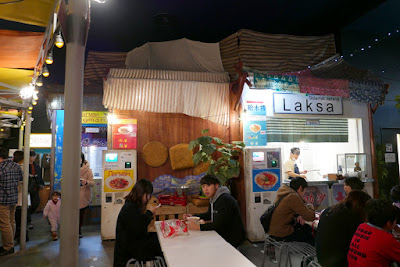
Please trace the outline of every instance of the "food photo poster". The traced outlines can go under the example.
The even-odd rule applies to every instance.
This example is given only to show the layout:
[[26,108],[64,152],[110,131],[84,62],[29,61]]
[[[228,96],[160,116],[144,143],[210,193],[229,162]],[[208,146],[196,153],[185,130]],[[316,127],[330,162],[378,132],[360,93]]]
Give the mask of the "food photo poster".
[[262,170],[253,170],[252,176],[253,184],[253,192],[277,191],[280,186],[280,169],[266,169]]

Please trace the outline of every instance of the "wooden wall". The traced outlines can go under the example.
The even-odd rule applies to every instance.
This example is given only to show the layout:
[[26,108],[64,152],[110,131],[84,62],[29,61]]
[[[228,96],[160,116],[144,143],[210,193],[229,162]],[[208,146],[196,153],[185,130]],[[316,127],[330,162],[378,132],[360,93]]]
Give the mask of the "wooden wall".
[[138,173],[138,179],[146,178],[152,181],[161,175],[169,174],[178,178],[182,178],[193,173],[193,168],[179,171],[172,171],[169,158],[164,165],[156,168],[148,166],[143,160],[142,151],[144,146],[149,142],[154,141],[158,141],[164,144],[168,149],[175,145],[182,143],[188,143],[192,140],[201,136],[201,130],[206,129],[210,130],[209,134],[220,138],[228,143],[229,138],[228,127],[223,126],[204,119],[191,117],[183,114],[167,113],[153,113],[141,111],[130,111],[114,110],[114,114],[119,118],[132,118],[137,119],[138,123],[138,137],[137,135],[138,145],[137,149],[138,155],[137,163]]
[[[114,114],[119,118],[132,118],[138,120],[138,158],[137,162],[138,166],[138,179],[146,178],[152,181],[161,175],[168,174],[178,178],[182,178],[193,173],[193,168],[179,171],[172,171],[169,158],[164,165],[154,168],[147,165],[144,161],[142,156],[142,152],[144,145],[151,141],[159,141],[169,148],[177,144],[184,143],[188,143],[192,140],[201,136],[201,130],[205,129],[209,129],[209,135],[219,137],[225,142],[238,141],[243,140],[243,126],[239,119],[240,115],[240,111],[234,111],[234,107],[237,97],[234,93],[230,92],[230,110],[229,127],[223,126],[204,119],[192,117],[183,114],[167,113],[153,113],[141,111],[132,111],[114,110]],[[238,202],[244,225],[246,225],[246,209],[243,165],[243,156],[240,158],[241,170],[240,177],[231,179],[230,183],[232,194]],[[107,141],[111,145],[110,133]]]

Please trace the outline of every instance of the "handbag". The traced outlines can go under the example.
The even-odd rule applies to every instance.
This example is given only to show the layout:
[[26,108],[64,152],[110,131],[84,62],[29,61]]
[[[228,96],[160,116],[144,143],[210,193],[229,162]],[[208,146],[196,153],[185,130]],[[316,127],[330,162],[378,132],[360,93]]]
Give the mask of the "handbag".
[[268,233],[272,217],[274,211],[284,197],[285,198],[288,194],[287,194],[279,198],[277,202],[269,207],[268,208],[260,218],[261,225],[263,226],[265,233]]

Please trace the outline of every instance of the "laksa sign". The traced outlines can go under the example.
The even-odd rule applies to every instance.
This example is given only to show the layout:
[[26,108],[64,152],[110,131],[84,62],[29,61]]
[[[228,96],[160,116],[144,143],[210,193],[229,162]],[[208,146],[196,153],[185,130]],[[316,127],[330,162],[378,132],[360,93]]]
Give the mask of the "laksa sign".
[[273,93],[274,109],[274,113],[283,114],[312,114],[335,115],[342,115],[343,111],[342,98],[334,96],[308,95],[295,94],[279,93]]

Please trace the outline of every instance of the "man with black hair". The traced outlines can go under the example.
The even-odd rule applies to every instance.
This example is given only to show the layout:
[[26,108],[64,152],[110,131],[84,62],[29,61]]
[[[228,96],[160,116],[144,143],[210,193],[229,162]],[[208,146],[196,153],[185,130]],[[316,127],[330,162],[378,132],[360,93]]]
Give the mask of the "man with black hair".
[[290,242],[291,241],[308,242],[306,243],[314,244],[314,239],[312,236],[312,231],[310,225],[304,224],[304,220],[309,221],[313,221],[315,218],[315,212],[311,204],[306,204],[303,198],[305,190],[308,186],[308,184],[303,177],[299,177],[291,179],[289,186],[283,185],[278,189],[277,194],[276,203],[281,197],[285,196],[275,209],[272,216],[269,231],[270,236],[277,240]]
[[[238,205],[235,199],[231,195],[227,187],[223,186],[220,186],[220,182],[216,176],[207,174],[200,181],[201,186],[204,193],[209,199],[210,204],[207,212],[205,213],[196,215],[207,222],[204,224],[199,224],[189,219],[188,228],[191,230],[199,230],[203,231],[214,230],[233,246],[237,247],[245,240],[245,232]],[[191,216],[189,213],[185,216]]]
[[283,165],[283,171],[284,179],[287,180],[298,177],[306,178],[305,174],[308,172],[306,170],[301,172],[300,171],[297,165],[296,161],[298,158],[300,154],[300,149],[296,147],[295,147],[291,149],[291,150],[289,159],[286,160]]
[[366,209],[367,211],[368,223],[364,223],[359,226],[353,237],[350,245],[347,259],[348,259],[348,267],[381,266],[389,267],[392,262],[400,262],[400,242],[396,240],[391,231],[396,223],[395,207],[390,202],[382,200],[373,200],[368,201]]
[[2,239],[2,246],[0,249],[0,256],[14,253],[14,237],[16,225],[15,224],[15,212],[18,199],[18,185],[19,181],[22,181],[22,171],[19,165],[8,158],[8,151],[4,148],[0,147],[0,228]]

